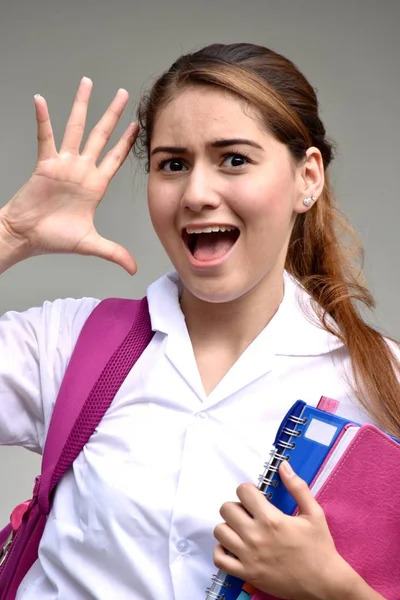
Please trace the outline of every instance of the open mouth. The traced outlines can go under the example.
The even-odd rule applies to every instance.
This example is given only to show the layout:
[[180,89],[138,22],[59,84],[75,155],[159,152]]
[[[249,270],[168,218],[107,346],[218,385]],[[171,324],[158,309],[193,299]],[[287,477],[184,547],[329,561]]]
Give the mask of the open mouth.
[[182,230],[182,237],[185,244],[189,251],[196,260],[204,262],[215,260],[221,258],[227,254],[235,244],[240,235],[239,229],[232,226],[211,226],[199,229],[187,228]]

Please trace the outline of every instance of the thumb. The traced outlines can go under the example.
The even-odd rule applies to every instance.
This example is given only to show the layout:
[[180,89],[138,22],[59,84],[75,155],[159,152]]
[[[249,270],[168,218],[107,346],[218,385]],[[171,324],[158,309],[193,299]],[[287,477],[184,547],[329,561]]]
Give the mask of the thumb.
[[300,516],[301,515],[307,515],[311,516],[320,512],[320,507],[314,498],[306,482],[297,475],[293,470],[290,464],[285,459],[280,466],[279,473],[281,479],[289,493],[292,495],[298,506]]
[[129,274],[134,275],[138,269],[134,259],[127,249],[120,245],[99,235],[95,230],[92,233],[83,240],[81,246],[78,251],[82,254],[96,256],[117,264],[127,271]]

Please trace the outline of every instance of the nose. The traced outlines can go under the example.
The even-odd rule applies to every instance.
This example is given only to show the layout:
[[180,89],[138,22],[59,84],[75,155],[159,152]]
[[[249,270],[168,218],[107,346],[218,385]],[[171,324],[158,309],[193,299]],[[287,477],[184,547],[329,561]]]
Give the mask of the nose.
[[215,184],[216,184],[214,177],[208,170],[200,167],[195,167],[186,179],[186,186],[182,198],[182,208],[198,213],[204,210],[217,208],[220,204],[220,197]]

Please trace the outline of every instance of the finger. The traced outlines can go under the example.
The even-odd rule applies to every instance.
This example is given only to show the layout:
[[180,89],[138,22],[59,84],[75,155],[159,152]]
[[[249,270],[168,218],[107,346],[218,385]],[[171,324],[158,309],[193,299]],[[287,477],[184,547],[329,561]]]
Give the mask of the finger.
[[129,95],[127,91],[123,89],[119,89],[107,110],[103,116],[94,128],[89,136],[84,148],[82,154],[92,156],[96,162],[110,138],[116,126],[129,99]]
[[68,120],[63,140],[61,145],[60,152],[64,152],[76,154],[79,150],[85,127],[88,104],[90,97],[93,85],[92,81],[85,76],[81,81],[77,91],[69,119]]
[[112,178],[124,162],[129,154],[136,139],[139,131],[138,125],[134,123],[131,123],[118,142],[103,159],[98,168],[108,179]]
[[299,514],[312,516],[320,513],[321,508],[314,498],[306,482],[297,475],[287,461],[283,461],[280,467],[279,472],[280,477],[286,488],[293,497],[298,506]]
[[122,246],[112,241],[102,237],[95,232],[81,241],[80,246],[78,251],[80,254],[96,256],[117,264],[126,270],[129,274],[134,275],[137,270],[136,262],[128,251]]
[[282,513],[267,500],[265,496],[251,483],[243,483],[237,489],[237,495],[245,510],[254,518],[264,517],[266,513],[277,516],[277,515]]
[[46,160],[55,157],[57,154],[54,137],[46,101],[41,95],[35,95],[34,100],[37,125],[38,153],[38,161]]
[[236,531],[231,528],[228,524],[224,523],[220,523],[215,527],[214,532],[214,536],[219,543],[228,551],[232,553],[236,556],[240,556],[245,549],[245,545],[243,541]]
[[246,577],[245,571],[241,562],[239,559],[226,553],[224,549],[221,545],[217,545],[214,550],[214,556],[213,554],[214,562],[215,566],[219,569],[221,569],[225,572],[244,580]]
[[241,503],[227,502],[220,508],[220,513],[225,522],[242,538],[245,539],[246,533],[250,532],[255,521],[249,513]]

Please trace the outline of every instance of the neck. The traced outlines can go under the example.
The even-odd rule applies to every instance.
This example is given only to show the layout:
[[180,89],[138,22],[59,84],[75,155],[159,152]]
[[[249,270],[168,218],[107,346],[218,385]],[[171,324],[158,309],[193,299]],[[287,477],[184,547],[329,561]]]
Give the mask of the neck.
[[278,309],[283,297],[283,274],[278,277],[267,277],[248,292],[236,300],[224,303],[214,303],[202,301],[185,289],[181,298],[181,307],[184,314],[189,334],[194,347],[201,345],[218,343],[222,347],[230,347],[232,351],[240,355],[268,324]]

